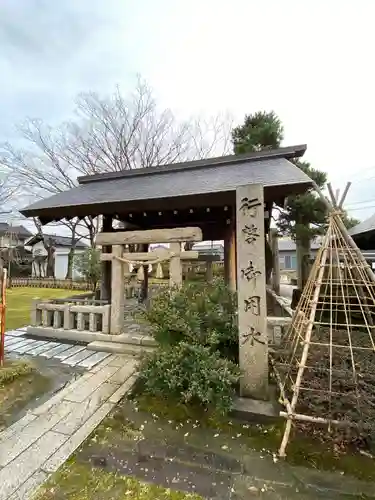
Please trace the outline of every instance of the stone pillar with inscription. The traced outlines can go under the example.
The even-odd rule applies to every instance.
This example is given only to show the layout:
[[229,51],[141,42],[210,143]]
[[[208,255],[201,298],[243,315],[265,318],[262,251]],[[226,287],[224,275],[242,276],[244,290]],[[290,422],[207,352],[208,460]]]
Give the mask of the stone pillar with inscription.
[[266,288],[265,256],[264,209],[263,188],[261,184],[238,187],[236,191],[237,229],[237,283],[238,305],[239,343],[239,359],[242,372],[241,387],[241,396],[262,399],[268,399],[268,348],[267,325]]

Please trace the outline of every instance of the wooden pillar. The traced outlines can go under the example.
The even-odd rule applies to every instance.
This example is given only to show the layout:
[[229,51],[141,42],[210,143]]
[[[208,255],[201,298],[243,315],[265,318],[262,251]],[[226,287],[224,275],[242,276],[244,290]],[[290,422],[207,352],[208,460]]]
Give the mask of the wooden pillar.
[[212,260],[208,259],[206,261],[206,274],[205,279],[206,277],[206,282],[208,283],[212,282],[213,278],[213,264]]
[[[111,291],[112,293],[111,304],[111,315],[110,334],[120,334],[122,331],[124,320],[124,309],[125,287],[125,277],[122,262],[113,257],[112,262]],[[123,251],[123,245],[112,245],[112,255],[115,257],[122,257]]]
[[[148,296],[148,280],[149,276],[148,271],[148,265],[144,265],[143,268],[143,279],[141,285],[141,294],[140,298],[142,302],[143,301],[147,300]],[[141,252],[148,252],[149,250],[149,245],[147,244],[142,244],[140,249]]]
[[277,229],[270,229],[270,242],[272,254],[272,287],[275,292],[280,296],[280,266],[279,257],[278,238]]
[[227,227],[224,242],[224,269],[225,281],[226,283],[232,291],[236,291],[237,287],[236,251],[236,227],[234,223],[227,224]]
[[176,287],[182,286],[182,268],[180,255],[181,249],[181,243],[170,243],[170,248],[171,252],[174,252],[179,255],[175,257],[171,257],[170,262],[170,287]]
[[237,239],[238,313],[239,335],[239,357],[240,367],[243,373],[241,380],[241,395],[261,399],[268,399],[268,346],[266,298],[264,212],[263,186],[258,184],[238,187],[236,193]]
[[[112,265],[111,261],[104,261],[101,263],[102,269],[101,283],[100,292],[100,300],[106,300],[111,301],[111,281]],[[103,220],[102,229],[103,232],[108,232],[112,231],[112,216],[103,216]],[[111,253],[111,246],[103,246],[102,251],[107,253]]]

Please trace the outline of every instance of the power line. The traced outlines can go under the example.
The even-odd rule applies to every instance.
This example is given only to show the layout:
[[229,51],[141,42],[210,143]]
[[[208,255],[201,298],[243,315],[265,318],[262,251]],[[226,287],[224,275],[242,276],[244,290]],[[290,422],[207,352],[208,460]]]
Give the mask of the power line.
[[375,198],[370,199],[361,201],[357,201],[346,204],[347,208],[349,205],[349,207],[353,205],[363,204],[366,203],[375,203]]
[[351,208],[345,210],[347,210],[354,211],[370,209],[374,208],[375,210],[375,205],[369,205],[371,206],[359,207]]

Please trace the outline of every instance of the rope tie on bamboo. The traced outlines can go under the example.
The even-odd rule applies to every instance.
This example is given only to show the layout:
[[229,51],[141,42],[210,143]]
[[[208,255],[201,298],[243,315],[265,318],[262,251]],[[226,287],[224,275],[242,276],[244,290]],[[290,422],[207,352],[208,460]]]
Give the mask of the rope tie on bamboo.
[[157,264],[166,261],[170,260],[171,258],[176,256],[177,254],[173,252],[170,253],[170,254],[165,257],[159,257],[155,259],[151,260],[139,261],[127,259],[122,258],[117,256],[112,256],[117,260],[123,262],[127,264],[130,264],[138,266],[139,265],[145,266]]
[[341,208],[335,208],[328,214],[332,217],[341,217],[346,214],[345,213]]

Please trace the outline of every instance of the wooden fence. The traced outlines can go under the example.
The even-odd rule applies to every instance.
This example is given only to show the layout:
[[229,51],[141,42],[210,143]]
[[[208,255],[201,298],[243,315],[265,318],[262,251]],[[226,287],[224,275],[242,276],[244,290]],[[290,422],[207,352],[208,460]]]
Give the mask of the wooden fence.
[[8,282],[7,286],[16,287],[24,287],[47,288],[52,288],[72,290],[90,290],[90,283],[83,281],[77,281],[61,279],[45,278],[12,278],[10,282]]

